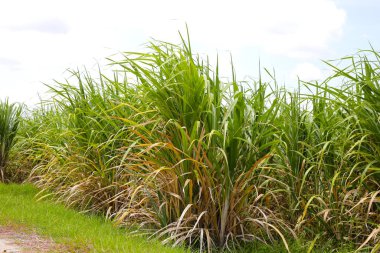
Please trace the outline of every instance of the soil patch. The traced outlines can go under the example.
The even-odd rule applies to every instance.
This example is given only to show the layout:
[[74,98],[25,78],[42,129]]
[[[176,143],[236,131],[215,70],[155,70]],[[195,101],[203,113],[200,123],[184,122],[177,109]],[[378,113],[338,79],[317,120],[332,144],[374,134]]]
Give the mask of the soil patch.
[[59,244],[55,243],[51,238],[44,237],[32,231],[30,231],[24,228],[11,226],[0,226],[0,253],[35,253],[58,252],[72,252],[66,246]]

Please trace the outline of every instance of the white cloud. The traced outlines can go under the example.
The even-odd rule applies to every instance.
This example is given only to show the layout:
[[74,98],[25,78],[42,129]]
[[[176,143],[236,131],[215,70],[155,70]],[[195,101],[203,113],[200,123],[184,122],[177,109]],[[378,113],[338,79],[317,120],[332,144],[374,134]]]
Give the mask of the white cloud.
[[9,27],[10,30],[19,31],[35,31],[45,33],[58,34],[62,34],[67,33],[69,29],[67,25],[62,20],[58,19],[47,19],[42,21],[36,22],[32,22],[32,23]]
[[[338,8],[332,0],[268,0],[266,1],[235,1],[217,2],[207,1],[207,8],[202,8],[200,13],[194,9],[193,12],[197,12],[197,16],[189,16],[193,28],[198,34],[199,30],[203,32],[203,39],[212,45],[222,46],[228,48],[234,47],[238,48],[243,45],[248,46],[258,46],[268,52],[298,58],[305,58],[317,56],[328,47],[328,42],[337,37],[342,33],[342,28],[344,24],[346,15],[344,10]],[[216,15],[210,14],[211,9]],[[201,17],[207,17],[206,22]]]
[[293,71],[291,73],[291,78],[295,79],[297,76],[300,80],[305,81],[309,81],[322,80],[325,76],[323,72],[320,68],[313,64],[308,62],[304,62],[304,63],[297,64]]
[[[307,58],[318,57],[327,49],[329,41],[339,37],[345,20],[345,12],[337,7],[333,0],[251,0],[220,1],[212,0],[195,0],[191,1],[173,0],[152,1],[147,0],[133,1],[116,0],[102,1],[86,1],[14,0],[3,4],[0,13],[0,57],[17,63],[17,69],[2,65],[2,74],[0,81],[0,96],[13,96],[20,100],[25,100],[42,88],[41,82],[47,82],[53,78],[60,79],[65,68],[96,64],[95,59],[100,60],[118,50],[134,51],[150,37],[175,42],[179,41],[178,30],[184,31],[185,21],[189,26],[193,45],[197,51],[215,55],[216,51],[232,50],[233,55],[244,55],[244,47],[257,47],[259,51],[294,58]],[[237,63],[240,58],[234,58]]]
[[[190,2],[182,0],[169,0],[155,1],[151,0],[129,1],[110,0],[106,3],[102,1],[76,1],[72,0],[58,1],[35,0],[37,1],[11,1],[6,8],[5,15],[0,16],[0,24],[11,26],[40,26],[51,29],[57,27],[67,30],[66,23],[70,28],[72,33],[81,38],[96,39],[101,40],[92,42],[104,46],[121,45],[113,42],[112,36],[107,38],[107,36],[122,32],[124,38],[133,40],[131,31],[136,30],[148,37],[153,37],[166,40],[178,40],[178,29],[183,30],[185,21],[189,26],[194,40],[209,47],[229,50],[239,48],[243,46],[258,46],[272,53],[286,55],[292,57],[310,57],[327,48],[328,42],[341,34],[346,16],[345,11],[338,8],[333,0],[237,0],[233,1],[221,0],[194,0]],[[53,21],[51,25],[45,24],[47,20]]]

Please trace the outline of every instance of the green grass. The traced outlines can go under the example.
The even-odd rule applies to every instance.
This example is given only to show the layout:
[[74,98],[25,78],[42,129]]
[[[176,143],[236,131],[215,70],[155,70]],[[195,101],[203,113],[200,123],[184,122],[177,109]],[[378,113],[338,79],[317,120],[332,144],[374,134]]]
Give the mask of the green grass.
[[127,237],[127,230],[114,227],[111,222],[107,221],[100,217],[91,215],[82,214],[50,201],[36,201],[34,196],[38,191],[33,185],[17,185],[13,184],[9,185],[0,184],[0,224],[5,225],[20,225],[27,228],[32,228],[42,235],[51,236],[56,242],[70,245],[74,248],[89,248],[91,252],[158,252],[162,253],[167,252],[187,252],[182,249],[165,247],[158,242],[139,237]]

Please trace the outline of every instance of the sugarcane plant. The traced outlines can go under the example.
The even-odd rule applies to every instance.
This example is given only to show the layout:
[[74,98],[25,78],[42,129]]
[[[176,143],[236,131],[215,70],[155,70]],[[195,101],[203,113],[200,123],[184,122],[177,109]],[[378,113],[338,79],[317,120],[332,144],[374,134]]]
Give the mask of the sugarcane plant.
[[[86,71],[72,71],[72,77],[65,82],[57,82],[49,86],[52,97],[40,108],[34,110],[23,122],[18,144],[13,149],[17,155],[18,167],[31,168],[29,179],[41,189],[39,197],[54,195],[57,200],[86,212],[102,213],[120,226],[131,227],[135,225],[167,243],[190,246],[201,251],[237,250],[248,242],[272,244],[280,240],[285,250],[291,251],[289,243],[298,237],[308,241],[304,252],[324,247],[329,240],[333,246],[323,252],[335,251],[340,243],[352,243],[354,248],[376,252],[380,247],[380,183],[380,123],[380,55],[374,50],[367,51],[360,57],[345,58],[348,62],[347,68],[339,68],[332,62],[327,62],[336,74],[319,83],[299,82],[299,88],[292,93],[276,84],[275,75],[267,71],[256,80],[239,83],[231,63],[231,79],[226,81],[219,72],[218,60],[214,66],[193,52],[189,38],[182,36],[180,45],[155,40],[147,44],[147,52],[124,52],[119,59],[110,59],[115,71],[112,77],[99,72],[98,78]],[[19,122],[20,108],[7,102],[1,106],[1,166],[7,155],[3,146],[10,148]],[[333,86],[330,82],[343,80],[345,85]],[[271,81],[265,81],[267,73]]]
[[0,179],[3,183],[6,179],[6,169],[9,157],[10,151],[15,141],[15,137],[17,133],[18,127],[19,125],[22,108],[20,105],[14,103],[10,103],[7,98],[5,101],[0,101]]

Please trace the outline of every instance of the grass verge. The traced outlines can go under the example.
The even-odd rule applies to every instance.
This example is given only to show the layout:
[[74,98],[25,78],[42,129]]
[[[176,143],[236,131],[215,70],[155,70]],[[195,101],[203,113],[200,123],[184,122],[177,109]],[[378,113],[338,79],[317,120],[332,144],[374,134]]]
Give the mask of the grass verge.
[[[105,220],[99,216],[82,214],[51,201],[36,201],[35,194],[39,191],[33,185],[27,184],[17,185],[19,184],[0,184],[0,225],[5,225],[18,226],[35,229],[37,233],[50,237],[58,243],[64,244],[66,249],[71,249],[70,252],[156,252],[164,253],[169,252],[191,252],[182,248],[171,248],[163,246],[159,242],[152,240],[147,240],[141,237],[131,237],[127,235],[128,231],[113,226],[111,222]],[[232,251],[241,253],[256,252],[274,253],[277,252],[288,252],[282,243],[278,243],[271,246],[260,243],[258,244],[249,244],[239,250]],[[328,242],[322,248],[314,249],[314,252],[353,252],[351,245],[337,247]],[[311,242],[302,241],[294,241],[289,244],[290,252],[309,252]]]
[[28,227],[35,229],[37,233],[51,237],[57,242],[69,245],[73,250],[78,249],[85,252],[158,252],[162,253],[169,252],[187,252],[180,248],[172,248],[166,247],[155,241],[149,241],[141,237],[133,237],[127,236],[127,231],[123,229],[115,228],[111,222],[105,221],[100,217],[82,214],[50,201],[36,201],[34,197],[38,190],[33,185],[18,185],[14,184],[8,185],[0,184],[0,221],[0,225],[19,225]]

